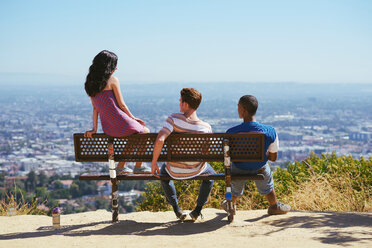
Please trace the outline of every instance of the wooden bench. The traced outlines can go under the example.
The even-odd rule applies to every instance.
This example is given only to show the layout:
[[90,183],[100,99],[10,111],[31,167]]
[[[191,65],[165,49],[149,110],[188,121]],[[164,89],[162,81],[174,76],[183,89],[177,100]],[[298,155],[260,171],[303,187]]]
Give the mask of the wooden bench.
[[[234,176],[231,175],[231,162],[248,161],[264,161],[264,133],[250,133],[228,134],[224,133],[202,134],[174,134],[169,135],[165,142],[158,161],[161,162],[193,161],[216,162],[224,162],[225,173],[202,175],[192,178],[191,180],[226,180],[226,197],[228,204],[228,222],[233,221],[233,212],[231,186],[231,178],[236,179],[263,180],[263,175],[259,174],[254,175]],[[157,135],[156,133],[144,134],[136,134],[121,138],[116,138],[103,134],[94,134],[92,138],[85,138],[83,133],[74,134],[75,160],[79,162],[109,162],[109,173],[85,173],[80,176],[78,180],[111,180],[112,186],[112,195],[111,193],[113,215],[112,219],[113,223],[118,221],[118,182],[121,180],[159,180],[151,174],[116,174],[115,162],[121,161],[134,162],[138,161],[147,162],[151,162],[154,145]],[[169,176],[160,175],[160,180],[171,180]]]

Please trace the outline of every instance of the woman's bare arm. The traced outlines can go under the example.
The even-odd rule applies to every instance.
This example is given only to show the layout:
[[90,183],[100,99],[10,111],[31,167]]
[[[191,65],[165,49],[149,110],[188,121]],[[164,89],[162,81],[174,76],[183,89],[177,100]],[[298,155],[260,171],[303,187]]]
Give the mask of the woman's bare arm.
[[116,99],[118,103],[120,109],[125,112],[128,116],[137,121],[142,125],[145,125],[145,122],[133,116],[129,109],[125,103],[122,95],[121,92],[119,80],[115,77],[112,76],[110,79],[111,87],[114,93]]
[[93,113],[92,117],[93,121],[93,129],[89,131],[86,131],[84,135],[84,137],[87,137],[92,138],[92,134],[95,134],[96,133],[98,128],[97,129],[98,121],[98,112],[93,103],[92,99],[91,98],[93,109]]
[[112,88],[113,91],[116,99],[118,103],[120,109],[126,113],[129,116],[134,119],[136,118],[134,117],[125,103],[121,93],[120,84],[117,78],[115,77],[111,77],[110,80],[111,80]]

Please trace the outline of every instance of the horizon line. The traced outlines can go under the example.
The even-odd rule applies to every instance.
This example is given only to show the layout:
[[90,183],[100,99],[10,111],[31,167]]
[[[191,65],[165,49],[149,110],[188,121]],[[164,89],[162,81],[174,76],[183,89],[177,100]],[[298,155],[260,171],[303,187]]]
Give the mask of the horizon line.
[[[208,83],[231,83],[268,84],[344,84],[349,84],[356,85],[361,84],[365,85],[372,84],[372,81],[354,81],[350,80],[346,81],[328,81],[326,80],[322,81],[318,80],[314,81],[298,80],[274,80],[276,81],[268,80],[233,80],[235,79],[227,80],[194,80],[172,79],[159,80],[139,79],[120,79],[124,76],[118,76],[120,82],[124,84],[158,84],[181,83]],[[63,83],[65,85],[73,85],[77,82],[84,82],[86,76],[81,76],[62,74],[44,73],[22,72],[0,72],[0,84],[6,84],[8,83],[22,85],[28,84],[39,85],[50,84],[54,85]]]

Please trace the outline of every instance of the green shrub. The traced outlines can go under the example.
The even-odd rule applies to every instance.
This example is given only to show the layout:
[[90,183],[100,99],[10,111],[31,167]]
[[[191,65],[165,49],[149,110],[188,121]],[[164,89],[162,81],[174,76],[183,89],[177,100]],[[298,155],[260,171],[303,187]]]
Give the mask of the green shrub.
[[[294,208],[300,210],[309,210],[360,211],[372,211],[371,197],[372,189],[372,158],[366,159],[362,157],[359,159],[355,159],[351,156],[338,156],[334,153],[330,154],[322,154],[320,157],[312,152],[309,157],[301,162],[297,161],[287,164],[286,168],[277,168],[274,172],[275,191],[278,199],[289,204]],[[166,202],[163,191],[159,182],[147,184],[143,199],[139,204],[137,210],[162,211],[170,210],[171,206]],[[200,185],[200,181],[194,180],[188,181],[174,181],[178,196],[179,204],[182,209],[194,209]],[[268,204],[265,198],[258,193],[253,181],[249,181],[245,186],[244,194],[237,203],[237,208],[242,210],[261,209],[267,208]],[[209,200],[205,207],[219,208],[220,204],[225,198],[225,181],[215,181]],[[224,172],[222,163],[211,163],[216,172]]]

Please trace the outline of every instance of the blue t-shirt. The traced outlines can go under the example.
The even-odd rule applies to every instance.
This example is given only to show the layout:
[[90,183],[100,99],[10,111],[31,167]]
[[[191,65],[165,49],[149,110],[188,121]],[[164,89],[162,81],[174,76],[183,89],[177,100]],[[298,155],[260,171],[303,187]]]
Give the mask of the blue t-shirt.
[[264,161],[258,162],[234,162],[234,165],[238,168],[244,170],[257,170],[263,167],[266,163],[268,159],[266,154],[269,147],[275,140],[277,136],[275,129],[272,126],[261,124],[257,122],[244,122],[241,124],[236,126],[229,129],[228,129],[226,133],[231,133],[252,132],[260,132],[265,134],[265,150]]

